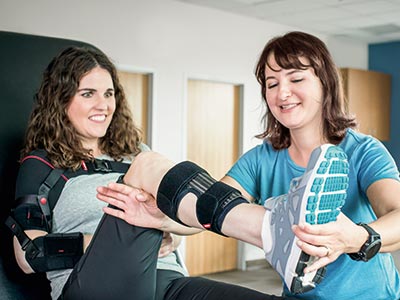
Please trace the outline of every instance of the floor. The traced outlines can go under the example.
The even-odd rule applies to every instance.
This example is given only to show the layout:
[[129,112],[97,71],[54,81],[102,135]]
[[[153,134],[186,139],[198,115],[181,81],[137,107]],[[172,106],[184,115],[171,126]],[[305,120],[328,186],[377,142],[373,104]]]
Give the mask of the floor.
[[[221,281],[238,285],[243,286],[263,292],[268,294],[281,295],[282,289],[282,285],[280,277],[277,274],[271,267],[270,265],[266,263],[262,264],[262,262],[257,261],[256,267],[250,267],[250,270],[244,271],[240,271],[238,270],[226,272],[204,275],[202,276],[211,279]],[[400,271],[400,250],[393,253],[393,256],[397,267]]]
[[256,268],[252,270],[240,271],[238,270],[205,275],[203,277],[211,279],[225,282],[247,287],[253,289],[269,294],[280,295],[282,291],[282,285],[281,280],[279,276],[271,267],[265,267],[261,268]]

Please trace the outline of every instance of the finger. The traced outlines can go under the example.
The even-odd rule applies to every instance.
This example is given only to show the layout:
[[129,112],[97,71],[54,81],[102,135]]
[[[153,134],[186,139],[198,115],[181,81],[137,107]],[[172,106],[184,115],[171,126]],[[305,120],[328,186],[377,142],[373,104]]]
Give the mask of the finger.
[[123,211],[116,209],[115,209],[108,207],[104,207],[103,210],[106,214],[116,217],[120,219],[125,220],[125,213]]
[[299,225],[294,225],[293,224],[292,229],[294,233],[299,240],[312,245],[323,245],[327,244],[325,242],[328,236],[311,234],[305,231],[303,226]]
[[[131,198],[132,194],[130,193],[120,192],[113,189],[111,189],[107,187],[98,187],[97,189],[98,195],[105,197],[112,198],[116,199],[117,200],[125,202],[129,202]],[[135,189],[131,190],[134,191],[134,190]]]
[[320,246],[313,245],[299,240],[296,243],[301,250],[310,255],[313,256],[322,258],[323,257],[329,256],[333,256],[334,252],[334,250],[329,247],[324,245]]
[[134,187],[123,184],[118,183],[114,182],[111,182],[107,185],[108,189],[109,189],[119,193],[128,194],[133,192],[138,189]]
[[310,265],[305,268],[304,271],[306,273],[308,273],[316,271],[321,268],[327,265],[333,261],[335,260],[330,257],[322,257],[315,261]]
[[300,223],[298,226],[302,232],[312,235],[328,235],[331,233],[332,229],[331,225],[333,225],[329,223],[325,224],[313,224],[313,225],[306,223]]
[[117,199],[106,196],[101,194],[97,194],[96,197],[100,200],[104,202],[114,206],[121,210],[125,211],[126,210],[126,206],[125,202],[121,201]]

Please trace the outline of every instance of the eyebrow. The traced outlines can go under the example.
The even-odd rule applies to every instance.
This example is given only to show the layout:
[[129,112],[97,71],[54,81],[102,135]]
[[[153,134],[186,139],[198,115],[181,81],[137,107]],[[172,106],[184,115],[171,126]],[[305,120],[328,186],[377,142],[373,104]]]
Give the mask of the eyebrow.
[[[294,69],[285,74],[287,75],[291,75],[298,72],[302,72],[303,70],[298,69]],[[275,76],[267,76],[265,80],[271,79],[275,79]]]
[[[78,89],[77,92],[87,91],[91,92],[95,92],[98,90],[91,88],[81,88],[83,89]],[[110,91],[114,91],[114,90],[113,88],[109,88],[105,91],[109,92]]]

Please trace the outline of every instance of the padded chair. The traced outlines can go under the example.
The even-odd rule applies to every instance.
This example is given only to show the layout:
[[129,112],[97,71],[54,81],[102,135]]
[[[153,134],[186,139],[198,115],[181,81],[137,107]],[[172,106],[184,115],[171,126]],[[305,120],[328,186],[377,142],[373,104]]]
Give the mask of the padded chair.
[[11,245],[12,237],[8,230],[3,224],[9,213],[14,200],[15,184],[18,168],[19,153],[23,143],[24,135],[33,102],[34,95],[38,88],[45,68],[53,57],[63,49],[69,46],[78,46],[95,47],[89,44],[79,41],[32,35],[0,31],[0,125],[0,189],[1,193],[0,226],[0,300],[41,299],[50,299],[50,288],[47,280],[43,274],[24,275],[19,269],[16,264]]

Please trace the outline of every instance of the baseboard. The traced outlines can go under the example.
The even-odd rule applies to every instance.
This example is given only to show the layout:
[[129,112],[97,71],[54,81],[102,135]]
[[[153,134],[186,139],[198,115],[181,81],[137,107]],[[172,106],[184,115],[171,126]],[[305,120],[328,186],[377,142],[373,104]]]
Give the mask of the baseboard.
[[246,261],[246,270],[254,270],[267,268],[271,268],[271,265],[264,259],[257,259],[255,260],[250,260]]

